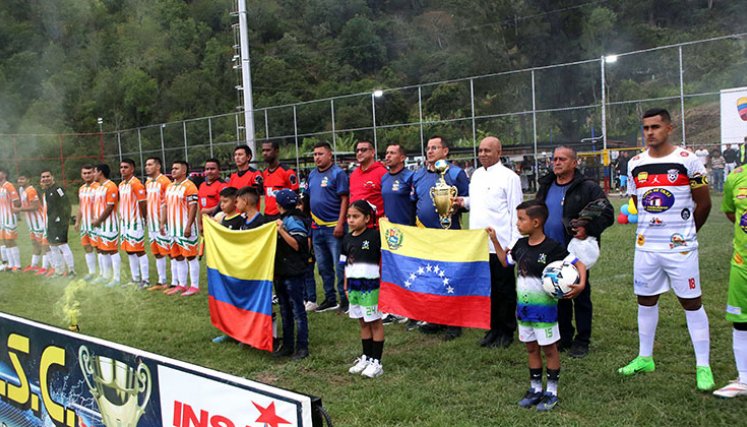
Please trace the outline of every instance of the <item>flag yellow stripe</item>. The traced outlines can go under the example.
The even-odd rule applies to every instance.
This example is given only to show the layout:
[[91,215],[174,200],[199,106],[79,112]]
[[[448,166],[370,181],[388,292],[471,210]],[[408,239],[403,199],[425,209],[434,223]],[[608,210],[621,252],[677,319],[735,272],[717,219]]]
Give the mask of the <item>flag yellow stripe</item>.
[[[379,223],[381,235],[382,250],[387,250],[395,254],[416,258],[425,258],[436,261],[453,262],[469,262],[488,261],[489,257],[488,246],[488,237],[485,230],[447,230],[424,228],[394,224],[382,219]],[[396,236],[401,236],[401,242],[398,248],[390,247],[388,240],[399,240],[395,237],[390,237],[392,233]]]
[[277,226],[274,221],[255,229],[240,231],[230,230],[211,220],[204,220],[205,248],[206,261],[208,268],[216,269],[225,275],[244,280],[273,280],[274,272],[274,263],[277,240]]

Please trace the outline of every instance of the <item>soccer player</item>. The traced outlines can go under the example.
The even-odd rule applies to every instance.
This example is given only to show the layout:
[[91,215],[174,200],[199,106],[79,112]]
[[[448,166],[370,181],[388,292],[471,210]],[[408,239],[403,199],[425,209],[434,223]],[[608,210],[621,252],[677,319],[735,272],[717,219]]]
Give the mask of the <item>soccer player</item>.
[[0,167],[0,253],[2,257],[3,264],[0,268],[0,271],[7,270],[14,272],[20,271],[21,264],[19,249],[16,242],[17,238],[17,216],[12,207],[20,207],[20,199],[14,185],[8,181],[8,173],[6,169]]
[[23,269],[24,272],[36,272],[41,269],[42,253],[42,243],[44,236],[44,230],[45,226],[43,214],[43,210],[38,193],[35,188],[31,185],[27,174],[23,173],[17,176],[18,190],[21,202],[21,206],[14,209],[19,213],[23,213],[25,221],[29,230],[30,238],[32,245],[32,256],[30,265]]
[[[166,216],[161,223],[161,231],[173,239],[170,254],[171,260],[176,266],[178,285],[166,291],[169,296],[179,293],[183,296],[191,296],[199,292],[199,286],[200,264],[197,258],[198,252],[198,236],[196,224],[198,197],[198,189],[192,181],[188,180],[189,166],[186,161],[178,160],[172,164],[172,176],[175,180],[166,188],[165,199]],[[187,289],[187,274],[188,270],[191,287]]]
[[85,253],[85,257],[88,273],[84,278],[87,282],[95,278],[96,272],[97,259],[96,254],[97,241],[92,224],[94,218],[93,214],[94,202],[96,191],[99,185],[94,178],[94,165],[87,164],[81,167],[81,176],[83,183],[78,191],[79,209],[77,214],[74,229],[80,233],[81,243]]
[[673,128],[668,110],[663,109],[650,109],[643,114],[643,129],[648,149],[629,161],[628,194],[632,196],[639,212],[634,262],[634,289],[638,302],[639,355],[633,361],[617,371],[624,376],[654,371],[653,349],[659,314],[658,301],[660,295],[672,288],[685,311],[687,325],[695,352],[697,388],[702,391],[713,389],[714,381],[709,362],[710,342],[708,318],[702,305],[698,261],[698,244],[696,232],[704,225],[710,211],[711,205],[705,168],[695,155],[672,144],[669,139]]
[[95,179],[99,185],[96,191],[94,202],[94,218],[92,222],[97,238],[101,277],[95,282],[106,283],[107,288],[120,285],[120,275],[121,259],[118,251],[119,225],[117,206],[119,201],[118,186],[109,179],[111,170],[107,164],[100,164],[95,167]]
[[205,161],[204,170],[205,179],[200,185],[198,190],[199,208],[199,214],[213,216],[220,211],[220,195],[221,191],[228,186],[220,177],[220,162],[216,159],[212,158]]
[[64,189],[56,183],[51,171],[47,169],[42,171],[40,179],[44,187],[43,199],[46,207],[47,217],[47,238],[52,256],[52,260],[57,260],[55,269],[57,276],[75,277],[76,273],[74,267],[74,258],[71,250],[68,244],[68,230],[70,222],[71,212],[71,207],[69,199]]
[[[256,170],[249,165],[253,155],[249,146],[241,145],[234,148],[234,159],[237,168],[237,172],[231,174],[228,185],[237,189],[245,187],[254,187],[260,195],[263,193],[263,180],[261,171]],[[257,203],[257,210],[261,206]]]
[[[170,255],[171,239],[166,235],[161,233],[161,220],[165,213],[163,209],[165,202],[165,193],[167,188],[171,183],[168,177],[162,174],[162,163],[159,157],[151,157],[146,160],[145,171],[148,177],[146,183],[146,191],[147,213],[146,218],[149,242],[151,252],[155,258],[158,277],[157,283],[147,289],[150,291],[168,288],[167,281],[166,257]],[[176,265],[172,263],[172,284],[176,285],[177,275],[175,271]]]
[[734,237],[733,242],[734,254],[731,260],[728,294],[726,312],[726,319],[733,324],[732,336],[733,342],[733,351],[738,373],[738,378],[725,386],[715,391],[714,395],[724,398],[731,398],[739,396],[747,396],[747,267],[744,262],[747,258],[747,229],[743,225],[747,218],[747,170],[742,166],[736,169],[727,177],[724,189],[724,194],[721,209],[734,225]]
[[141,288],[149,287],[149,266],[148,259],[145,255],[145,233],[144,228],[147,215],[146,196],[146,190],[142,183],[135,175],[135,162],[131,159],[123,159],[120,163],[120,173],[123,181],[119,184],[119,213],[121,236],[121,247],[128,255],[132,282]]
[[269,220],[274,220],[280,218],[280,213],[277,207],[275,194],[283,189],[288,189],[294,191],[299,191],[299,182],[295,170],[280,164],[279,159],[279,145],[277,141],[266,141],[262,143],[262,156],[268,167],[262,171],[262,175],[265,197],[264,216]]

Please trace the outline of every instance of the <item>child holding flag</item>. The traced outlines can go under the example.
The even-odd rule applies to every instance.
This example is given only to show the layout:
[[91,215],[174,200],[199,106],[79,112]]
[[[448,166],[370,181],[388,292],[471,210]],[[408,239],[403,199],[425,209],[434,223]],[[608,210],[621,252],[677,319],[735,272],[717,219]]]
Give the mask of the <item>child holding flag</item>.
[[[519,402],[519,407],[528,408],[536,405],[537,411],[550,411],[558,404],[558,384],[560,369],[560,359],[557,344],[560,338],[557,315],[557,301],[544,292],[542,285],[542,276],[544,268],[553,261],[567,260],[573,263],[579,271],[580,283],[572,286],[572,290],[565,294],[564,298],[573,298],[584,289],[586,281],[586,267],[574,256],[569,254],[561,244],[545,236],[544,231],[544,224],[548,216],[548,208],[542,201],[530,200],[517,205],[517,228],[524,238],[520,239],[507,252],[498,242],[495,231],[488,226],[487,231],[496,249],[496,253],[503,267],[512,264],[518,265],[517,290],[517,316],[520,341],[526,343],[528,353],[530,377],[530,388]],[[543,393],[542,382],[542,357],[540,349],[544,352],[547,366],[547,389]]]
[[343,237],[341,250],[340,263],[344,265],[344,286],[349,302],[349,316],[360,321],[363,354],[348,371],[352,374],[360,374],[369,378],[374,378],[384,374],[381,362],[384,344],[384,330],[381,313],[378,309],[378,302],[380,283],[380,272],[381,248],[379,231],[367,226],[374,214],[372,206],[363,199],[351,203],[347,213],[347,221],[350,232]]

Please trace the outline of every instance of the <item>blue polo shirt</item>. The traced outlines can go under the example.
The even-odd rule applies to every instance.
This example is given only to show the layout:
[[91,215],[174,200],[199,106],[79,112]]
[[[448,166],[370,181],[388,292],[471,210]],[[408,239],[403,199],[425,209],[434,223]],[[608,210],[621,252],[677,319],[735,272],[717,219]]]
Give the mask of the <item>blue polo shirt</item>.
[[384,205],[384,213],[391,223],[407,225],[415,225],[415,204],[411,197],[413,186],[413,180],[414,172],[405,168],[395,174],[387,173],[381,177],[381,188]]
[[544,231],[546,236],[560,243],[565,247],[570,241],[565,229],[563,222],[563,214],[565,197],[565,193],[570,184],[560,186],[554,181],[548,190],[545,200],[549,214],[544,226]]
[[312,225],[314,228],[325,227],[333,227],[337,225],[340,212],[341,202],[341,196],[349,194],[349,180],[344,170],[335,164],[321,173],[318,168],[311,171],[309,175],[307,184],[310,201],[311,216],[313,221]]
[[[430,189],[434,187],[440,175],[424,167],[415,172],[413,179],[413,183],[414,189],[412,197],[416,204],[416,216],[418,221],[427,228],[441,228],[439,218],[430,195]],[[465,197],[469,195],[469,180],[462,169],[451,164],[445,176],[445,180],[448,185],[452,185],[457,187],[457,196]],[[452,217],[452,221],[450,229],[461,229],[460,220],[461,212],[456,212]]]

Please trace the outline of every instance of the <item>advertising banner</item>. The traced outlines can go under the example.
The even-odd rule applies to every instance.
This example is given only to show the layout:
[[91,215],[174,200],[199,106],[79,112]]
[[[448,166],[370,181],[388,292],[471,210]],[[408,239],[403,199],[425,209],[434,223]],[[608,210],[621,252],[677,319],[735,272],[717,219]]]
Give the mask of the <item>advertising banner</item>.
[[0,312],[0,427],[64,426],[73,427],[149,427],[153,426],[186,427],[268,427],[321,425],[321,416],[311,407],[320,405],[319,399],[113,343],[60,329]]
[[744,143],[747,136],[747,87],[720,90],[720,97],[721,125],[721,143],[724,147],[728,145]]

